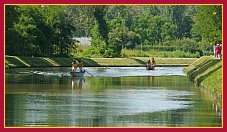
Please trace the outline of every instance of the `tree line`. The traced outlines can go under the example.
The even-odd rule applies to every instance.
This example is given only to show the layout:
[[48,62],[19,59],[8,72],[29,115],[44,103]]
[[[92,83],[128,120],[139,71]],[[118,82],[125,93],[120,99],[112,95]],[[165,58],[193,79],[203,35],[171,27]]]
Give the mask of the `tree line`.
[[6,55],[40,56],[66,56],[77,55],[79,51],[77,42],[72,38],[86,36],[92,37],[90,48],[83,49],[85,56],[89,56],[95,55],[99,57],[120,57],[122,49],[139,49],[144,50],[144,47],[149,50],[150,49],[164,46],[166,51],[169,47],[176,47],[187,52],[197,52],[195,51],[205,52],[211,50],[214,43],[221,43],[222,39],[222,5],[144,5],[140,6],[118,5],[83,5],[73,6],[51,5],[5,5],[5,31]]

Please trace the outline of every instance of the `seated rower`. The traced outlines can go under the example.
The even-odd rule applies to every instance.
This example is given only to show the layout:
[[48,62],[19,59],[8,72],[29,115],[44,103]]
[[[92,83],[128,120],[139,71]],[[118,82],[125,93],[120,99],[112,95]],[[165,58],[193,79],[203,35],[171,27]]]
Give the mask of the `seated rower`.
[[84,68],[83,70],[84,63],[80,60],[78,62],[78,66],[80,70],[80,72],[85,72]]
[[154,70],[156,62],[153,57],[152,60],[153,61],[148,60],[146,68],[148,70]]
[[153,57],[152,60],[151,64],[154,69],[156,62]]
[[149,70],[152,64],[150,60],[149,59],[146,65],[147,70]]
[[78,67],[78,63],[75,59],[72,64],[72,71],[76,71]]

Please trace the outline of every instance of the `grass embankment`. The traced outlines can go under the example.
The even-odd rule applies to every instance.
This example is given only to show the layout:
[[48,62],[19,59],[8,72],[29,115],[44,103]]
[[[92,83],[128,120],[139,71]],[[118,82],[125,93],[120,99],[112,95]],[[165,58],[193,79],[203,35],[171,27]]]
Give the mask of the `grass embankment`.
[[213,57],[201,57],[201,58],[194,62],[186,68],[185,67],[185,72],[186,72],[190,80],[194,81],[197,85],[202,87],[205,91],[210,93],[213,98],[218,104],[220,106],[221,106],[222,98],[222,61]]
[[[6,54],[5,59],[5,64],[7,68],[26,67],[47,67],[60,66],[64,67],[71,66],[71,64],[73,60],[73,58],[53,57],[25,57],[11,56],[7,56]],[[152,59],[148,57],[135,57],[131,58],[78,58],[85,62],[85,66],[90,67],[99,67],[124,66],[144,66],[148,60],[148,59]],[[187,66],[196,60],[198,59],[196,58],[155,58],[158,67],[159,66]]]

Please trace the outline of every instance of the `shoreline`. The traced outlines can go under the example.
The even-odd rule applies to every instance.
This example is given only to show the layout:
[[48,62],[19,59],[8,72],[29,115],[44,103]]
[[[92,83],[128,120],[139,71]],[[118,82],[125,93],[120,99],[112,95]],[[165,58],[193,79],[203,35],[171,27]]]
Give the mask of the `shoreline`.
[[[137,65],[139,66],[136,65],[132,65],[134,66],[130,65],[131,66],[127,65],[123,65],[125,66],[119,65],[115,65],[107,66],[103,65],[101,66],[84,66],[85,68],[88,67],[144,67],[146,66]],[[57,67],[55,68],[60,67],[69,67],[69,68],[72,66],[34,66],[30,67],[11,67],[8,69],[23,68],[40,68],[38,67],[43,68],[52,68]],[[184,65],[174,65],[168,64],[170,65],[166,64],[168,65],[155,65],[155,67],[185,67],[190,66],[186,64]],[[6,66],[5,68],[7,68]]]
[[[79,59],[83,61],[85,65],[83,66],[86,67],[145,67],[146,63],[146,61],[150,59],[150,57],[141,57],[121,58],[74,58],[54,57],[34,57],[14,56],[7,56],[6,54],[5,59],[5,68],[23,68],[44,67],[71,67],[71,64],[74,59]],[[156,67],[186,67],[188,66],[196,60],[199,58],[161,58],[155,57],[156,63]]]
[[223,81],[222,76],[222,60],[212,57],[211,57],[205,56],[207,57],[202,57],[198,60],[193,63],[186,68],[185,67],[184,71],[187,75],[188,78],[203,91],[204,91],[210,94],[210,98],[216,103],[219,108],[222,108],[222,102],[223,86],[221,82]]

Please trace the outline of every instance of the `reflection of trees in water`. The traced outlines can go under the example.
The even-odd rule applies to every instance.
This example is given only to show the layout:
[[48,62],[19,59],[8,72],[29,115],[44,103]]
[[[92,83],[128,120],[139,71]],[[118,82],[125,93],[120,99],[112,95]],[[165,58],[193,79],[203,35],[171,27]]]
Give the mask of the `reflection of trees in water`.
[[162,112],[146,113],[142,113],[134,115],[126,115],[116,116],[115,118],[117,122],[126,123],[138,123],[143,124],[149,126],[158,126],[161,124],[165,124],[165,126],[181,126],[185,124],[186,125],[188,125],[184,123],[188,123],[187,120],[191,118],[186,115],[186,116],[183,114],[181,113],[186,113],[189,111],[185,109],[180,109],[178,110],[174,110]]
[[[78,126],[88,126],[90,127],[107,126],[107,119],[105,119],[109,116],[107,115],[106,114],[108,110],[107,107],[103,107],[108,105],[109,104],[105,101],[103,101],[103,97],[100,94],[96,93],[96,94],[88,96],[88,101],[83,99],[84,96],[73,96],[73,100],[78,103],[78,107],[77,105],[76,109],[79,115],[77,115],[76,122],[77,125],[78,123]],[[82,88],[84,88],[85,80],[85,78],[73,78],[72,81],[72,89],[80,93],[81,93]],[[92,114],[92,117],[87,117],[86,113],[83,113],[88,111],[86,109],[83,105],[89,105],[89,111],[91,111],[92,112],[87,114],[89,115]],[[86,78],[86,85],[89,85],[90,82],[92,87],[94,87],[95,82],[91,83],[90,80],[89,78]],[[75,99],[76,97],[76,101]],[[85,108],[85,111],[84,110]]]
[[[144,77],[86,77],[86,84],[84,78],[58,77],[28,74],[17,74],[13,75],[6,75],[6,89],[12,90],[13,89],[15,93],[21,92],[28,93],[28,95],[20,94],[6,94],[6,122],[7,126],[14,125],[23,126],[25,121],[33,123],[35,119],[39,125],[45,124],[77,126],[100,126],[117,125],[122,124],[122,126],[127,125],[134,124],[151,126],[155,126],[159,125],[164,126],[199,126],[203,125],[205,126],[210,125],[214,126],[221,125],[221,119],[215,118],[218,110],[215,105],[211,105],[204,96],[206,96],[202,92],[197,95],[198,89],[194,87],[186,77],[177,76],[165,77],[152,76]],[[111,89],[120,89],[124,90],[136,88],[147,88],[160,87],[160,89],[195,91],[195,95],[191,96],[186,96],[182,99],[188,99],[178,101],[190,101],[195,99],[192,108],[173,110],[163,112],[145,113],[139,113],[136,115],[116,115],[111,112],[113,104],[104,98],[108,98],[103,91]],[[83,91],[83,94],[73,94],[82,91],[82,88],[87,90]],[[70,88],[74,88],[72,95]],[[33,94],[37,91],[37,95]],[[31,96],[28,92],[32,92]],[[42,96],[39,94],[44,93]],[[213,111],[213,113],[209,112]],[[56,120],[61,119],[63,120]]]
[[[188,121],[186,120],[190,119],[186,116],[188,115],[186,115],[181,113],[186,113],[186,110],[180,109],[176,110],[174,110],[170,111],[170,123],[168,123],[172,125],[170,126],[177,126],[181,125],[185,123],[188,123]],[[187,117],[184,119],[184,115]]]
[[[97,106],[95,107],[93,107],[94,117],[93,115],[92,125],[93,127],[102,126],[107,126],[107,119],[105,119],[109,116],[107,115],[108,109],[108,103],[106,101],[102,101],[103,99],[104,98],[99,96],[101,95],[97,94],[95,96],[97,97],[94,97],[98,99],[93,103]],[[102,107],[105,106],[107,107]]]

